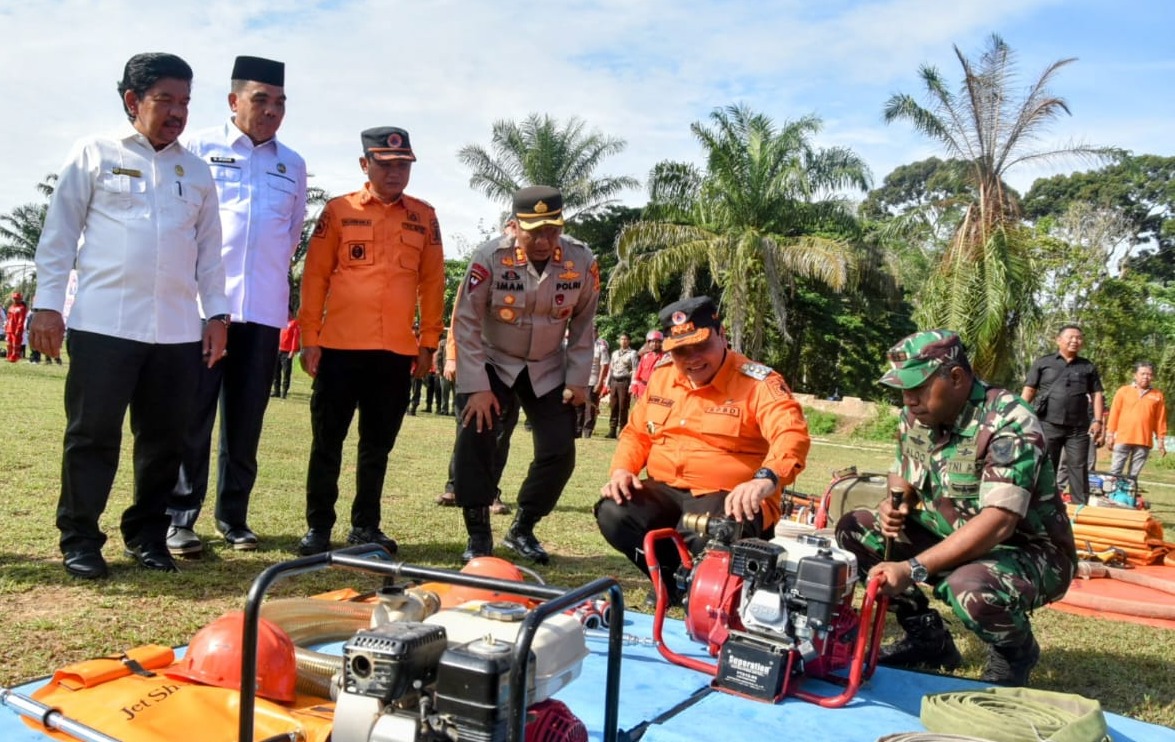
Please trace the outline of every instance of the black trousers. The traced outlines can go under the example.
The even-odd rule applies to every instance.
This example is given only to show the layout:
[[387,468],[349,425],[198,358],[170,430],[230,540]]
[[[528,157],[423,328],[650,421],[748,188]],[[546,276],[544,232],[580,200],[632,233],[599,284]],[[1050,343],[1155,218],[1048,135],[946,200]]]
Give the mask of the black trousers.
[[[545,516],[553,510],[575,467],[574,409],[562,401],[562,384],[540,397],[535,396],[527,370],[523,370],[511,388],[501,381],[492,366],[486,366],[492,390],[503,410],[518,404],[525,410],[532,429],[534,456],[518,495],[518,517],[537,519]],[[478,432],[474,424],[459,428],[454,451],[454,486],[458,503],[464,507],[485,507],[491,504],[496,493],[499,461],[498,448],[498,426]],[[457,409],[462,411],[470,395],[459,393],[457,397]]]
[[442,374],[437,374],[437,381],[438,395],[437,406],[437,411],[441,414],[448,414],[451,410],[455,412],[454,389],[454,383],[445,378]]
[[381,501],[389,454],[397,438],[408,404],[411,385],[411,368],[416,357],[375,350],[342,350],[323,348],[310,402],[312,441],[307,478],[307,524],[312,529],[329,532],[336,521],[335,504],[338,499],[343,445],[356,410],[359,414],[356,492],[351,511],[351,525],[355,528],[379,527],[381,522]]
[[423,388],[426,393],[426,407],[432,410],[437,391],[437,374],[430,373],[423,378],[412,378],[412,389],[411,408],[414,410],[418,407],[421,400],[421,392]]
[[[503,407],[501,414],[494,424],[494,430],[496,434],[496,444],[493,471],[495,496],[500,497],[500,481],[508,460],[513,432],[519,420],[520,406],[515,397],[510,405]],[[455,493],[455,450],[450,457],[448,469],[448,479],[445,486],[446,493]],[[454,403],[454,409],[457,420],[457,432],[460,433],[463,405]]]
[[594,429],[599,409],[600,396],[597,385],[592,387],[589,391],[588,396],[588,401],[583,405],[576,409],[576,430],[577,436],[582,434],[586,437],[590,437]]
[[1042,425],[1047,455],[1052,462],[1054,471],[1058,471],[1061,451],[1065,451],[1066,466],[1070,474],[1068,481],[1071,499],[1076,504],[1086,504],[1088,500],[1088,465],[1090,437],[1087,426],[1075,426],[1059,425],[1042,421]]
[[192,528],[199,516],[208,491],[212,433],[218,408],[221,420],[218,451],[216,519],[232,527],[247,526],[248,505],[257,474],[257,453],[272,382],[280,329],[254,323],[234,323],[228,330],[227,355],[210,369],[201,368],[192,421],[185,435],[182,465],[168,505],[173,526]]
[[610,434],[616,434],[627,425],[631,395],[629,389],[631,378],[626,377],[621,379],[614,379],[609,384],[610,406]]
[[[693,555],[699,555],[706,543],[706,538],[685,527],[682,521],[686,514],[703,513],[722,516],[724,512],[726,491],[719,491],[695,497],[688,491],[676,489],[653,479],[643,479],[644,488],[623,506],[607,498],[600,499],[595,506],[595,516],[601,533],[609,544],[627,558],[645,574],[649,575],[643,543],[647,532],[668,527],[676,529]],[[671,540],[664,540],[657,545],[657,557],[665,585],[675,585],[674,574],[682,562]],[[763,521],[761,512],[753,521],[744,522],[741,534],[741,538],[764,537]]]
[[133,446],[134,487],[133,504],[122,513],[120,531],[127,545],[163,544],[168,527],[167,502],[179,471],[183,434],[189,424],[201,365],[201,343],[155,344],[132,341],[90,332],[70,330],[66,342],[71,361],[66,380],[64,397],[67,420],[62,461],[62,483],[56,518],[62,552],[101,547],[107,538],[99,529],[99,519],[105,509],[118,467],[123,421],[129,406]]
[[291,383],[293,367],[293,359],[290,353],[278,350],[273,378],[272,396],[286,398]]

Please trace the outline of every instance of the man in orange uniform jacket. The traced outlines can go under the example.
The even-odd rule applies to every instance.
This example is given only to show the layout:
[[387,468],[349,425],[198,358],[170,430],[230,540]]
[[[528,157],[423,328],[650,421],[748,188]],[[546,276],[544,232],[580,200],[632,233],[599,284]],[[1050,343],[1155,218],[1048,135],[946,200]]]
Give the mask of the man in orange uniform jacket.
[[1110,409],[1106,442],[1112,452],[1111,473],[1119,476],[1130,459],[1129,475],[1137,479],[1148,458],[1154,441],[1162,457],[1166,455],[1165,440],[1167,433],[1167,420],[1164,394],[1152,386],[1154,371],[1153,365],[1148,362],[1139,362],[1135,367],[1134,382],[1119,388],[1115,394]]
[[[768,534],[780,517],[780,487],[793,482],[804,466],[811,441],[802,412],[781,375],[727,348],[717,309],[712,299],[703,296],[672,303],[659,313],[665,336],[663,345],[670,359],[654,370],[646,394],[639,399],[621,436],[611,464],[611,479],[602,487],[595,518],[605,539],[648,575],[643,549],[644,534],[654,529],[676,527],[694,554],[702,551],[703,538],[683,528],[682,515],[697,513],[725,515],[741,522],[744,538]],[[670,542],[663,541],[657,555],[672,603],[680,602],[672,575],[681,562]],[[648,477],[638,477],[643,468]]]
[[[360,135],[365,155],[358,160],[369,181],[362,190],[329,201],[322,212],[309,245],[303,277],[299,323],[302,329],[301,361],[305,371],[314,378],[311,402],[312,445],[307,476],[307,533],[297,547],[302,556],[330,550],[344,440],[356,409],[360,412],[356,489],[347,544],[376,543],[395,553],[397,544],[380,530],[380,506],[388,459],[408,406],[413,368],[419,377],[429,372],[442,330],[445,279],[441,235],[433,206],[404,193],[415,159],[406,130],[393,127],[368,128]],[[412,329],[418,308],[420,317],[418,341]]]

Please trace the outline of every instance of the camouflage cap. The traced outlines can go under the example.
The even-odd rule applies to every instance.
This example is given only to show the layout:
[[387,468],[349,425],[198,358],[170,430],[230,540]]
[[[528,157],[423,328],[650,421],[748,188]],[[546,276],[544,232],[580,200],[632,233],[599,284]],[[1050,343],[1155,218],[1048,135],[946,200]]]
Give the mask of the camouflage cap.
[[880,378],[879,383],[898,389],[912,389],[924,384],[945,361],[957,359],[965,353],[961,339],[958,334],[949,330],[937,329],[918,332],[905,337],[887,351],[886,358],[890,365],[890,370]]

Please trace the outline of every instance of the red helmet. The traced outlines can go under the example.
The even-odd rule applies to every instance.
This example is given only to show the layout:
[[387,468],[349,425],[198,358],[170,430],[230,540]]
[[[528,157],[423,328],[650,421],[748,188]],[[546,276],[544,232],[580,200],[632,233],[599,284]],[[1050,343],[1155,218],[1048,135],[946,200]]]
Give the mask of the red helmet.
[[646,341],[651,341],[653,340],[662,341],[664,337],[661,331],[655,330],[650,330],[646,335]]
[[[234,611],[217,619],[200,629],[193,637],[182,660],[164,672],[167,676],[230,689],[240,689],[241,652],[244,623],[243,611]],[[287,633],[270,620],[259,619],[257,663],[257,695],[284,703],[292,703],[296,697],[297,672],[294,645]]]

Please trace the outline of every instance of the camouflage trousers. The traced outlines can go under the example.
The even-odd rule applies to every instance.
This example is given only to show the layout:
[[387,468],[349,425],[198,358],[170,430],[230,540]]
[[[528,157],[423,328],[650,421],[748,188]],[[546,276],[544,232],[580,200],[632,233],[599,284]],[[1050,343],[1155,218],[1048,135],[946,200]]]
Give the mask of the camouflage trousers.
[[[965,626],[990,645],[1016,646],[1023,642],[1031,630],[1029,616],[1032,611],[1063,596],[1072,578],[1075,566],[1068,556],[1049,542],[1013,546],[1001,544],[982,557],[931,576],[928,580],[936,597],[949,605]],[[872,567],[882,561],[885,550],[885,538],[880,532],[875,511],[857,510],[844,515],[836,525],[836,539],[840,546],[856,555],[862,579]],[[942,538],[919,522],[920,511],[907,519],[902,536],[891,544],[890,561],[905,561],[941,542]],[[891,599],[890,606],[900,617],[924,612],[929,609],[929,599],[916,585]]]

